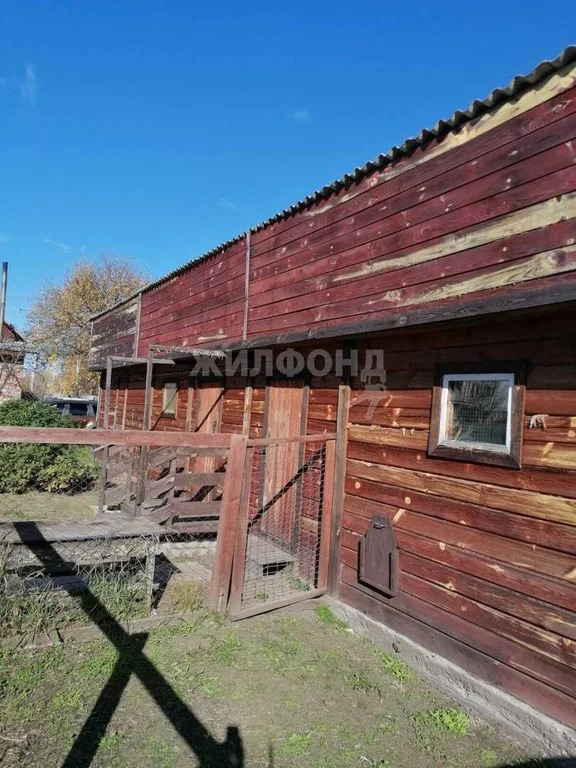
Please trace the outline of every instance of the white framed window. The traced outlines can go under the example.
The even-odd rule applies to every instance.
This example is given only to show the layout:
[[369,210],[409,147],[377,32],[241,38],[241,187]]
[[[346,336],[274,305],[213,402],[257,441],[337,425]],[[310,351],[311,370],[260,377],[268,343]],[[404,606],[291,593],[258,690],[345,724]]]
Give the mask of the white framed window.
[[163,416],[176,417],[177,413],[178,385],[176,382],[165,382],[163,389],[162,414]]
[[437,369],[433,400],[429,448],[429,453],[434,456],[519,467],[523,409],[524,383],[521,366],[508,364],[496,365],[483,364],[475,370],[472,365],[452,366],[442,366]]

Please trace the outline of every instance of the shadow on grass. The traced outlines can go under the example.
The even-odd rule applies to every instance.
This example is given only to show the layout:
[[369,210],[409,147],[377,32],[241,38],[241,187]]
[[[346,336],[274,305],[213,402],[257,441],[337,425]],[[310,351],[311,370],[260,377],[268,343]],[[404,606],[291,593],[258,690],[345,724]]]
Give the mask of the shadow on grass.
[[[117,650],[119,657],[109,678],[60,768],[89,768],[97,752],[102,739],[132,675],[138,678],[158,707],[177,732],[198,758],[199,768],[242,768],[244,764],[244,751],[241,737],[237,727],[229,725],[225,741],[221,743],[215,740],[208,730],[183,701],[143,652],[148,637],[146,633],[131,635],[118,623],[96,596],[87,589],[79,594],[79,605],[86,615],[101,631]],[[68,566],[54,548],[43,536],[35,523],[27,522],[15,522],[14,526],[21,540],[47,569]]]
[[543,758],[525,761],[527,762],[502,765],[498,766],[498,768],[576,768],[576,757],[558,757],[556,758]]

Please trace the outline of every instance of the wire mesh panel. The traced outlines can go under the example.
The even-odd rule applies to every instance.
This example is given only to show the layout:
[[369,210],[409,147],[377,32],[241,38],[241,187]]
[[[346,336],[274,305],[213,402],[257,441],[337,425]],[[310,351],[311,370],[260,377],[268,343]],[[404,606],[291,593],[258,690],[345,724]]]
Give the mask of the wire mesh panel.
[[324,581],[326,552],[325,546],[331,506],[333,442],[324,438],[315,438],[308,440],[287,438],[263,441],[249,449],[247,460],[247,475],[245,480],[244,507],[240,514],[230,608],[233,619],[254,614],[316,595],[325,589]]
[[[95,616],[95,622],[103,612],[118,620],[138,619],[151,614],[178,615],[209,606],[220,526],[220,504],[225,485],[230,436],[200,436],[142,432],[121,433],[82,430],[2,427],[0,431],[0,465],[12,471],[0,473],[0,636],[57,631]],[[197,472],[197,458],[210,457],[212,472]]]
[[25,520],[88,520],[98,512],[99,496],[98,492],[102,461],[102,448],[87,445],[18,442],[14,443],[0,443],[0,521]]

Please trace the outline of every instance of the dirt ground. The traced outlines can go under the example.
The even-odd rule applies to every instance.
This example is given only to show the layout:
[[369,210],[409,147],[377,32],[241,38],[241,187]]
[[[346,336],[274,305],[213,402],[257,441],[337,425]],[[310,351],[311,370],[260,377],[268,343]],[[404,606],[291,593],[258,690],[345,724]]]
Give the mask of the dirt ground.
[[3,768],[28,767],[175,768],[236,766],[278,768],[417,768],[437,767],[458,768],[512,765],[527,759],[519,747],[499,735],[494,726],[472,717],[408,668],[397,654],[389,654],[344,626],[324,604],[298,612],[276,613],[231,625],[210,612],[199,612],[197,619],[174,628],[158,628],[117,649],[109,641],[69,644],[42,650],[0,651],[0,764]]

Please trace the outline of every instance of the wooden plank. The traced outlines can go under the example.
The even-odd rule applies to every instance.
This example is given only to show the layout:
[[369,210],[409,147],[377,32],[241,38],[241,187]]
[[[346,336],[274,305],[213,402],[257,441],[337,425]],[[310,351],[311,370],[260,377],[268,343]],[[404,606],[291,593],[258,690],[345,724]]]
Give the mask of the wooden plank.
[[167,446],[167,447],[151,450],[148,454],[148,464],[149,468],[154,468],[165,464],[169,464],[177,455],[186,455],[186,451],[190,451],[191,449],[184,447],[183,449],[176,446]]
[[500,511],[464,502],[432,496],[401,487],[349,477],[346,481],[346,491],[345,508],[353,514],[368,518],[373,515],[380,514],[379,506],[380,502],[396,510],[407,509],[435,517],[464,526],[493,533],[513,539],[576,555],[576,527],[552,523],[548,521]]
[[201,473],[181,472],[174,475],[174,487],[178,489],[189,488],[195,488],[205,486],[214,486],[223,487],[226,479],[226,472]]
[[203,534],[217,534],[220,530],[218,520],[212,521],[197,521],[191,522],[187,521],[183,522],[176,521],[170,524],[170,531],[182,534],[200,535]]
[[242,505],[245,482],[245,475],[250,474],[246,471],[247,465],[247,442],[243,436],[235,434],[230,437],[230,450],[226,472],[226,481],[223,494],[217,540],[215,561],[211,589],[211,598],[213,609],[223,611],[226,605],[231,576],[238,519]]
[[552,440],[541,443],[529,441],[523,445],[522,454],[524,464],[537,467],[553,468],[564,470],[576,470],[576,443],[568,444],[561,442],[556,443]]
[[[547,604],[550,611],[557,607],[573,612],[574,606],[574,588],[571,584],[547,577],[534,572],[529,573],[506,562],[491,553],[482,554],[475,551],[464,549],[448,542],[431,539],[396,526],[395,532],[402,562],[406,553],[411,553],[425,559],[432,569],[436,562],[448,566],[454,574],[462,573],[477,577],[486,583],[486,598],[490,596],[491,584],[506,588],[520,596],[526,595]],[[343,525],[345,529],[363,535],[369,523],[368,519],[345,512]],[[345,549],[343,553],[343,560],[350,568],[358,568],[358,552]]]
[[326,433],[307,435],[272,438],[249,439],[248,445],[253,446],[261,446],[280,445],[286,443],[323,443],[327,441],[336,439],[336,432]]
[[[532,133],[530,138],[514,136],[515,141],[492,145],[490,153],[478,152],[474,161],[474,148],[468,153],[469,163],[462,164],[453,156],[447,156],[442,164],[438,165],[428,184],[420,186],[417,179],[423,175],[417,171],[408,175],[402,186],[388,182],[375,188],[365,182],[359,186],[364,193],[362,200],[338,206],[341,212],[331,210],[322,218],[331,219],[326,227],[317,221],[303,221],[301,225],[301,237],[294,236],[278,250],[270,249],[263,255],[254,255],[254,274],[259,277],[263,269],[275,261],[280,262],[280,271],[289,271],[295,260],[294,248],[304,240],[313,248],[321,244],[328,250],[328,236],[333,232],[337,236],[353,228],[353,224],[364,228],[380,214],[393,215],[403,211],[409,213],[411,208],[437,197],[449,207],[455,205],[455,194],[466,199],[467,192],[482,180],[493,190],[497,187],[494,179],[487,179],[488,175],[500,170],[504,179],[511,185],[518,182],[515,171],[517,166],[530,159],[531,155],[539,154],[571,138],[573,129],[568,117]],[[329,202],[324,210],[331,207]]]
[[[569,498],[576,498],[576,486],[571,475],[567,473],[545,471],[543,468],[529,468],[525,466],[521,472],[511,472],[506,468],[462,462],[458,462],[458,477],[481,483],[485,483],[512,488],[518,488],[536,493],[552,494]],[[430,473],[447,477],[455,476],[455,466],[452,462],[441,459],[430,458],[423,452],[387,446],[381,447],[374,444],[361,443],[350,441],[348,447],[348,458],[371,463]]]
[[120,519],[104,520],[99,519],[81,523],[68,521],[29,521],[14,523],[0,523],[0,540],[6,544],[23,545],[30,543],[42,543],[90,541],[152,536],[160,535],[164,531],[156,525],[143,519],[136,521]]
[[295,594],[290,597],[268,603],[265,602],[235,611],[230,611],[228,615],[232,621],[236,621],[241,620],[272,611],[276,610],[308,600],[316,599],[322,596],[326,593],[326,589],[315,589]]
[[349,439],[354,441],[379,445],[387,445],[408,448],[412,450],[426,450],[428,445],[428,430],[418,430],[411,428],[385,428],[375,425],[368,426],[360,425],[351,425],[349,428]]
[[520,165],[532,157],[556,148],[569,153],[569,148],[561,145],[575,136],[571,115],[531,133],[530,138],[518,137],[514,141],[495,146],[492,150],[465,164],[453,164],[453,157],[447,158],[446,164],[438,167],[438,173],[423,187],[414,182],[418,174],[411,174],[407,187],[388,182],[375,188],[365,188],[364,206],[360,207],[361,200],[357,200],[355,205],[340,205],[338,211],[333,209],[323,216],[324,221],[304,221],[292,230],[290,239],[280,245],[280,237],[272,248],[254,258],[254,272],[257,277],[263,268],[275,262],[280,266],[280,279],[275,283],[282,284],[291,279],[294,283],[293,271],[294,257],[300,253],[304,242],[308,249],[323,245],[327,252],[334,241],[353,230],[367,229],[370,225],[402,213],[411,224],[414,210],[427,212],[418,216],[419,221],[423,216],[430,218],[434,210],[430,203],[444,204],[447,210],[479,198],[475,190],[489,184],[493,192],[502,188],[504,180],[510,187]]
[[221,501],[191,501],[175,499],[167,504],[173,516],[190,518],[193,517],[204,517],[220,515],[222,506]]
[[[365,405],[354,405],[350,410],[349,419],[351,425],[375,425],[405,429],[428,429],[430,422],[430,411],[426,409],[390,407],[382,407],[370,408]],[[430,388],[432,385],[432,373],[427,374],[430,380]],[[388,373],[387,380],[391,377]]]
[[[413,575],[403,572],[402,577],[402,589],[442,609],[460,616],[465,616],[467,621],[477,624],[522,646],[536,654],[540,655],[573,669],[575,657],[574,644],[565,642],[565,638],[507,614],[469,598],[457,592]],[[558,672],[551,681],[552,685],[570,695],[574,693],[574,680],[572,672],[565,678],[562,670],[558,668]]]
[[516,568],[491,554],[483,554],[462,549],[449,543],[435,541],[402,529],[396,528],[397,543],[403,552],[412,553],[432,561],[450,566],[453,570],[479,577],[486,582],[508,588],[521,595],[528,595],[551,605],[571,611],[574,609],[574,587],[570,584],[532,572],[528,576],[525,570]]
[[[449,567],[403,551],[400,557],[401,570],[425,580],[430,581],[450,591],[464,596],[484,605],[528,622],[536,627],[541,627],[553,633],[549,638],[555,648],[556,657],[564,663],[569,663],[570,654],[574,653],[573,646],[562,641],[562,637],[576,640],[576,613],[547,603],[530,596],[521,595],[516,591],[492,582],[488,589],[483,580],[470,575],[461,573]],[[513,639],[518,640],[519,634],[514,631]]]
[[210,448],[228,448],[230,444],[230,436],[218,434],[207,434],[153,431],[122,431],[98,429],[88,430],[61,428],[45,428],[0,426],[0,442],[15,443],[40,443],[90,445],[121,445],[144,446],[182,446],[201,449]]
[[152,481],[145,482],[145,498],[148,499],[159,496],[174,489],[174,474],[169,475],[169,476]]
[[354,477],[384,482],[424,493],[472,503],[505,511],[576,526],[576,501],[547,494],[537,494],[519,489],[510,489],[485,483],[479,483],[452,477],[448,478],[426,472],[416,472],[395,467],[374,465],[354,460],[347,460],[347,473]]
[[300,483],[294,482],[302,465],[301,460],[303,454],[300,449],[305,443],[301,438],[306,428],[307,385],[305,379],[281,379],[268,381],[267,389],[265,460],[262,477],[262,505],[267,511],[261,522],[262,530],[275,539],[283,541],[289,548],[297,545],[299,518],[298,516]]
[[574,557],[570,555],[496,535],[473,529],[409,510],[404,510],[380,504],[380,512],[390,517],[393,521],[395,530],[403,530],[428,538],[441,544],[453,546],[499,560],[524,571],[537,573],[557,579],[571,585],[576,584],[576,571]]

